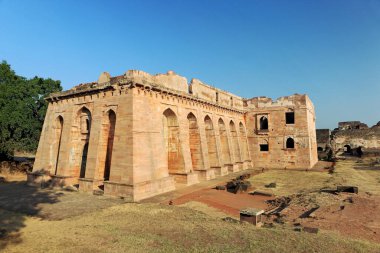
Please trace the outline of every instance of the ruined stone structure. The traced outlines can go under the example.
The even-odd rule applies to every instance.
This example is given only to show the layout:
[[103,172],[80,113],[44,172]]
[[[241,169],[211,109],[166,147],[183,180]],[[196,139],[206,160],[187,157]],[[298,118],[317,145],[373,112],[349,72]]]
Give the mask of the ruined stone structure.
[[252,167],[267,168],[305,169],[313,166],[317,160],[314,107],[307,95],[295,95],[281,98],[276,101],[263,97],[254,98],[247,100],[194,79],[189,84],[185,78],[170,71],[166,74],[151,75],[141,71],[131,70],[120,76],[112,77],[106,72],[102,73],[97,82],[82,84],[64,92],[50,95],[47,99],[49,105],[42,131],[33,172],[27,176],[29,183],[38,183],[42,180],[48,180],[59,185],[79,185],[79,190],[91,192],[100,188],[107,195],[120,196],[132,201],[136,201],[175,189],[177,184],[189,185]]
[[316,130],[317,142],[317,146],[318,152],[320,152],[324,151],[329,147],[331,147],[331,130],[329,129],[318,129]]
[[380,151],[380,122],[377,124],[369,128],[366,124],[362,123],[359,121],[350,121],[348,122],[339,122],[338,127],[332,131],[332,146],[335,152],[344,152],[350,154],[356,154],[359,148],[363,153],[364,152]]

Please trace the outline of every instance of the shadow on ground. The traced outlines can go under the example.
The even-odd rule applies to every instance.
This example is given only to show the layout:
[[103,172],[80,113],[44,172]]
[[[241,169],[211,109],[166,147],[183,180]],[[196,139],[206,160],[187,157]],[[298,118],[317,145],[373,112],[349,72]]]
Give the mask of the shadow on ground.
[[0,183],[0,252],[8,243],[19,243],[21,242],[19,230],[25,226],[26,216],[39,216],[41,210],[40,203],[52,204],[58,202],[59,193],[47,190],[42,190],[35,187],[28,187],[24,181],[19,182],[12,182]]
[[20,230],[24,227],[27,216],[31,216],[41,218],[47,220],[62,220],[70,217],[77,216],[92,212],[113,206],[125,203],[125,201],[121,199],[104,196],[96,196],[91,194],[79,192],[70,192],[57,189],[51,189],[47,188],[43,189],[36,187],[27,186],[25,180],[0,183],[0,250],[10,243],[21,243]]

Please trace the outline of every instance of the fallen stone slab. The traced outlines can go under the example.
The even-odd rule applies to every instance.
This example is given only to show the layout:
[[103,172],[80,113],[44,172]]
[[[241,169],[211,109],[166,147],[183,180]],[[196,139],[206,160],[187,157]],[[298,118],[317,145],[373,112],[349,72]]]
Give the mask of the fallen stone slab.
[[309,233],[317,234],[319,231],[319,229],[318,228],[310,227],[303,227],[303,231]]
[[301,218],[305,218],[312,217],[313,212],[314,212],[319,209],[319,205],[318,207],[314,207],[305,212],[298,217]]
[[337,186],[337,192],[341,192],[356,193],[357,195],[358,191],[358,187],[354,186]]
[[251,195],[258,195],[272,197],[273,195],[272,193],[268,192],[261,191],[255,190],[255,191],[248,193]]
[[276,188],[276,184],[277,183],[273,182],[264,186],[267,188]]

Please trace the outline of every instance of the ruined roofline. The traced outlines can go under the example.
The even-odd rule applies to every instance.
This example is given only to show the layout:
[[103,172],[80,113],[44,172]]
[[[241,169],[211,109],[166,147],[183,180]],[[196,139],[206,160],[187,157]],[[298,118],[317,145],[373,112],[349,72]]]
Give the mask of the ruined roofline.
[[186,87],[187,85],[186,93],[191,93],[191,85],[194,83],[200,83],[204,86],[216,91],[227,94],[235,98],[244,99],[239,96],[222,89],[217,88],[214,86],[205,83],[196,78],[192,78],[188,84],[186,78],[176,74],[172,71],[169,71],[165,74],[160,74],[152,75],[143,71],[137,70],[129,70],[123,75],[116,76],[112,78],[109,73],[105,72],[101,73],[99,80],[95,82],[81,83],[68,90],[52,93],[55,97],[63,96],[67,94],[77,94],[82,93],[86,91],[93,90],[102,90],[105,86],[109,86],[117,83],[121,80],[131,78],[137,78],[149,83],[166,86],[162,81],[164,80],[158,80],[163,76],[175,76],[180,78],[180,86],[186,79]]
[[[380,121],[372,126],[368,126],[367,124],[360,121],[341,121],[343,122],[338,122],[338,128],[335,129],[338,131],[355,130],[361,130],[368,129],[379,128],[380,126]],[[351,128],[347,128],[347,126],[351,126]]]
[[[221,94],[227,94],[231,97],[233,97],[235,102],[239,99],[241,105],[236,105],[224,104],[215,100],[211,100],[207,97],[202,97],[202,95],[193,93],[201,87],[211,87],[204,84],[198,80],[192,79],[192,82],[188,86],[187,79],[174,74],[174,72],[169,72],[166,74],[159,74],[155,76],[151,76],[151,75],[142,71],[130,70],[123,75],[112,77],[106,72],[103,72],[100,76],[98,82],[85,83],[74,87],[72,89],[61,92],[51,94],[46,99],[47,101],[52,102],[80,96],[93,95],[106,90],[111,90],[124,89],[119,86],[128,86],[131,88],[136,87],[142,87],[147,90],[157,91],[161,93],[177,96],[188,99],[230,110],[240,113],[244,113],[243,102],[242,98],[217,89],[216,88],[210,89],[208,91],[212,90]],[[179,83],[182,87],[183,92],[177,89],[170,88],[170,85],[165,85],[166,81],[170,84],[173,84],[173,80],[162,80],[161,83],[157,82],[154,77],[162,78],[162,76],[175,76],[175,78],[180,78]],[[175,80],[175,84],[176,86],[179,80]],[[186,91],[184,88],[186,82]]]
[[130,70],[122,75],[112,77],[109,73],[105,72],[101,73],[97,82],[93,82],[80,84],[68,90],[52,94],[45,99],[48,101],[54,101],[72,97],[95,94],[101,91],[112,90],[116,90],[118,86],[130,85],[132,87],[138,85],[155,90],[169,93],[181,96],[222,107],[228,109],[234,109],[241,112],[255,104],[254,108],[282,106],[294,106],[296,100],[299,105],[301,100],[306,104],[310,104],[313,109],[314,107],[307,95],[302,95],[296,94],[289,96],[280,97],[275,100],[267,97],[256,97],[249,99],[244,98],[202,82],[198,79],[192,78],[189,84],[185,77],[178,75],[172,71],[169,71],[165,74],[160,74],[152,75],[143,71],[137,70]]
[[51,101],[58,100],[67,97],[78,96],[86,94],[93,94],[103,90],[112,89],[116,89],[116,86],[120,86],[132,83],[136,84],[149,85],[161,90],[168,90],[179,94],[192,96],[199,99],[204,100],[224,106],[229,107],[234,107],[238,109],[243,109],[244,105],[243,98],[229,92],[216,88],[197,79],[191,79],[191,83],[188,83],[187,79],[174,73],[173,71],[169,71],[165,74],[161,74],[151,75],[145,72],[137,70],[129,70],[123,75],[112,77],[107,72],[103,72],[100,76],[97,82],[84,83],[65,91],[51,94],[46,100]]
[[307,94],[299,94],[295,93],[295,94],[289,96],[285,96],[279,97],[278,98],[274,100],[271,98],[264,96],[255,97],[248,99],[245,100],[246,106],[253,108],[263,108],[284,107],[290,107],[302,105],[310,107],[314,110],[314,106]]

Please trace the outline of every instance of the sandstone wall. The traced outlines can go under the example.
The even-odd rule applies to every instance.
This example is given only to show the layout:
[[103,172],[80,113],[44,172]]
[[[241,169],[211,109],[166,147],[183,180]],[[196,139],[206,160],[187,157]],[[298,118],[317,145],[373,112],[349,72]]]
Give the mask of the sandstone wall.
[[[281,168],[292,169],[311,168],[317,161],[317,152],[315,130],[315,126],[314,109],[305,95],[296,95],[288,97],[283,97],[275,101],[265,97],[254,98],[247,101],[248,110],[246,118],[246,123],[248,130],[248,138],[251,152],[251,156],[255,167],[270,168]],[[285,112],[294,112],[295,124],[286,124]],[[261,130],[259,121],[264,115],[268,120],[268,130]],[[292,138],[295,143],[295,148],[286,148],[286,143],[288,138]],[[260,144],[269,144],[269,151],[260,151]]]
[[[317,162],[314,107],[306,95],[297,95],[281,98],[275,101],[264,97],[255,98],[245,101],[240,97],[213,87],[194,78],[188,86],[187,80],[171,71],[165,74],[151,75],[142,71],[131,70],[120,76],[112,77],[106,72],[102,73],[97,82],[79,85],[70,90],[52,95],[48,98],[49,104],[36,157],[33,176],[29,180],[34,181],[42,170],[48,171],[55,184],[78,184],[81,191],[102,191],[107,195],[120,196],[132,201],[136,201],[175,189],[178,184],[190,185],[251,167],[280,168],[310,168]],[[266,115],[270,127],[264,131],[259,128],[259,118]],[[294,112],[295,124],[285,124],[285,112]],[[262,143],[269,143],[269,151],[259,151]],[[296,143],[294,148],[286,148],[289,137]]]

